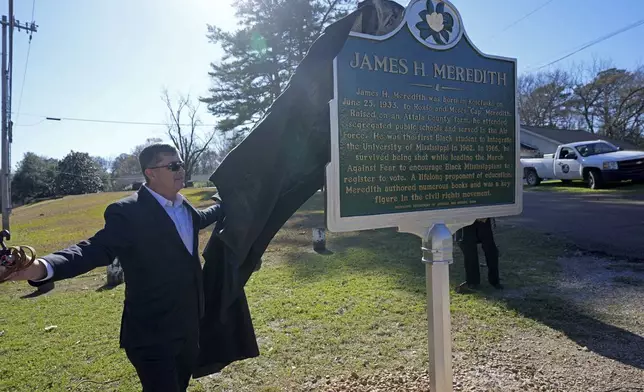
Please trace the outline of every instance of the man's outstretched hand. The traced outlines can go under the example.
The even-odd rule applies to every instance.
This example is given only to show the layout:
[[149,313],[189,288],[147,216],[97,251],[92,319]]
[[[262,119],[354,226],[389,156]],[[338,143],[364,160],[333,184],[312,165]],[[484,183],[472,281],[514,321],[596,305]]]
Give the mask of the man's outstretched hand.
[[[4,281],[17,281],[32,280],[32,281],[44,279],[47,275],[47,270],[44,264],[37,258],[30,266],[25,269],[15,272],[9,275]],[[6,271],[5,267],[0,266],[0,282],[2,282],[2,278]]]

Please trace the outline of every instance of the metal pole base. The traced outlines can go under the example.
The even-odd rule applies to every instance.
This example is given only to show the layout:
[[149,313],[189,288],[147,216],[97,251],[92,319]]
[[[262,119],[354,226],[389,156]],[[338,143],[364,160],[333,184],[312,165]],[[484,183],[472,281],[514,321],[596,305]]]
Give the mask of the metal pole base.
[[450,307],[449,280],[449,266],[453,261],[453,245],[451,233],[445,224],[437,223],[432,226],[423,241],[423,256],[422,260],[426,267],[427,310],[428,324],[428,337],[430,381],[431,392],[453,392],[452,353]]

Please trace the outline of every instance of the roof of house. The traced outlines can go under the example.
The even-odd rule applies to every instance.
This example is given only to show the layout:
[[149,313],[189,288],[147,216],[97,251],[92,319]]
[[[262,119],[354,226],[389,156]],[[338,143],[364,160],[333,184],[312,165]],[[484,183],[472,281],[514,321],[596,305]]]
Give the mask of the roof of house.
[[523,142],[520,143],[521,148],[525,148],[524,149],[537,151],[538,149],[538,148]]
[[605,137],[582,130],[567,130],[551,128],[545,128],[521,125],[521,128],[557,142],[561,144],[565,144],[584,141],[597,140],[599,139],[604,140],[624,149],[633,150],[641,150],[643,149],[629,142],[617,140]]

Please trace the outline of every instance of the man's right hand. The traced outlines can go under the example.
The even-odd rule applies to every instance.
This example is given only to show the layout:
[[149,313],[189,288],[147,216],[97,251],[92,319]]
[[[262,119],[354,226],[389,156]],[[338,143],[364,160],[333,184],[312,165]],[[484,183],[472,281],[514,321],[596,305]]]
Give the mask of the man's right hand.
[[[19,281],[28,280],[35,281],[43,279],[47,276],[47,270],[45,265],[37,258],[30,266],[23,270],[16,272],[8,276],[7,281]],[[0,276],[4,271],[4,267],[0,267]]]

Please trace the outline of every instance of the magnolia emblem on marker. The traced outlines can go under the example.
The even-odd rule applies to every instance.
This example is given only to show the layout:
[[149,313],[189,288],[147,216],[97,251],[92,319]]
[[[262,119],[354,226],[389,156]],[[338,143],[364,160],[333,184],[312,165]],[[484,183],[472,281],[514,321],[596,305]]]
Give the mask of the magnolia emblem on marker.
[[425,45],[433,49],[444,50],[452,47],[459,42],[463,34],[462,24],[459,13],[452,5],[444,1],[427,0],[418,2],[410,6],[407,26],[412,34],[421,42]]

